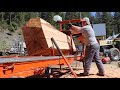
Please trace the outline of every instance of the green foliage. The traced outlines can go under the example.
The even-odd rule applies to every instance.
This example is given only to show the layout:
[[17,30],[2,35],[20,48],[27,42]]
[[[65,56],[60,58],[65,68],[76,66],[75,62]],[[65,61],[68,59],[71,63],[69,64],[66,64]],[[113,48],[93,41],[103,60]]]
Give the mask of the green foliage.
[[[17,30],[17,28],[21,27],[31,18],[39,17],[42,18],[47,21],[52,25],[58,29],[59,29],[59,24],[55,23],[53,20],[53,16],[56,15],[60,15],[63,19],[64,20],[68,20],[80,18],[89,17],[93,24],[105,23],[107,28],[106,27],[107,31],[107,37],[112,35],[112,34],[114,30],[115,34],[118,34],[120,31],[120,12],[114,12],[114,16],[113,14],[112,16],[110,12],[96,12],[95,16],[92,16],[90,12],[0,12],[0,27],[4,29],[4,30],[8,30],[12,32],[15,32],[13,31]],[[63,27],[64,29],[64,26]]]
[[14,32],[15,30],[15,28],[11,25],[9,25],[8,28],[9,31]]
[[3,29],[8,29],[8,25],[5,21],[1,22],[3,21],[0,22],[0,27]]
[[115,12],[113,17],[114,17],[113,21],[113,25],[115,34],[120,32],[120,12]]
[[95,24],[102,23],[102,13],[100,12],[96,12],[95,17]]
[[111,13],[109,12],[102,12],[102,22],[106,24],[106,27],[107,31],[106,29],[107,37],[112,35],[113,29],[112,31],[112,26],[111,25],[113,20],[111,19],[113,19]]
[[21,35],[22,33],[22,31],[20,31],[19,30],[18,35]]
[[81,18],[87,17],[90,18],[91,17],[91,13],[89,12],[81,12]]
[[0,40],[0,51],[5,50],[7,47],[6,41],[4,41]]
[[93,20],[94,23],[94,24],[105,23],[106,25],[106,29],[107,37],[112,35],[113,29],[114,29],[112,25],[113,21],[113,17],[111,13],[112,12],[96,12],[94,19],[93,18],[94,22]]
[[65,18],[66,20],[77,19],[80,17],[79,12],[66,12]]

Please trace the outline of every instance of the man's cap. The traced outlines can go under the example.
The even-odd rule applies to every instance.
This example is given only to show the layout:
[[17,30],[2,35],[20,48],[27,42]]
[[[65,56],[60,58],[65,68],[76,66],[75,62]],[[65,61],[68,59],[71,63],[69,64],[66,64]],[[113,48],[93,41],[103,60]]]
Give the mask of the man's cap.
[[58,15],[56,15],[53,17],[53,21],[57,22],[62,21],[62,17]]
[[83,20],[85,20],[87,24],[90,24],[90,21],[88,17],[84,17]]

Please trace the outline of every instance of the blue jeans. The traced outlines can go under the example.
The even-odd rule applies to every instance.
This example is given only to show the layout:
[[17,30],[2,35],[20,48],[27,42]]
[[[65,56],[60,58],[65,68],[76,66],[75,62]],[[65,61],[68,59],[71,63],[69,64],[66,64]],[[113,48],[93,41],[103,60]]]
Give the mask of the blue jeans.
[[104,74],[104,69],[103,64],[100,58],[99,51],[100,47],[99,44],[93,44],[95,45],[86,46],[86,52],[85,50],[86,55],[84,61],[84,74],[89,74],[90,69],[93,58],[94,58],[94,60],[97,66],[98,70],[98,71],[100,74]]

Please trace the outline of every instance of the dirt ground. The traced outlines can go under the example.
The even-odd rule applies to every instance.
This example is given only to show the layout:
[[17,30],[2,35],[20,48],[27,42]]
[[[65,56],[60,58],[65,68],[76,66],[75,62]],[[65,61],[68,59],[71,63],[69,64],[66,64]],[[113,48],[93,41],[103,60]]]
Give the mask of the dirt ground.
[[[74,61],[71,65],[75,73],[77,74],[78,78],[120,78],[120,67],[118,66],[118,62],[116,61],[112,61],[110,64],[106,63],[108,64],[104,64],[105,72],[105,76],[99,76],[95,74],[98,72],[98,71],[97,67],[95,63],[96,62],[92,62],[91,68],[90,71],[90,76],[80,76],[79,74],[83,72],[83,66],[82,62],[76,61]],[[66,66],[62,66],[61,73],[64,73],[65,74],[60,74],[62,75],[58,77],[61,78],[74,78],[74,77],[71,72],[67,72],[66,72],[66,69],[68,71],[70,69]],[[59,66],[54,66],[57,67]],[[63,72],[65,72],[67,73],[65,73]]]

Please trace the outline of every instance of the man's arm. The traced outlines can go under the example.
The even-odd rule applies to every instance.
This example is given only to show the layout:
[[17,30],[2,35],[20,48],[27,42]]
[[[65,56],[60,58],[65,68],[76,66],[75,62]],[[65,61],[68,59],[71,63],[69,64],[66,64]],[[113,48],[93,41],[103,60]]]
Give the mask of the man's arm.
[[78,26],[72,25],[70,29],[72,34],[78,34],[82,32],[80,32],[81,30],[83,28]]

